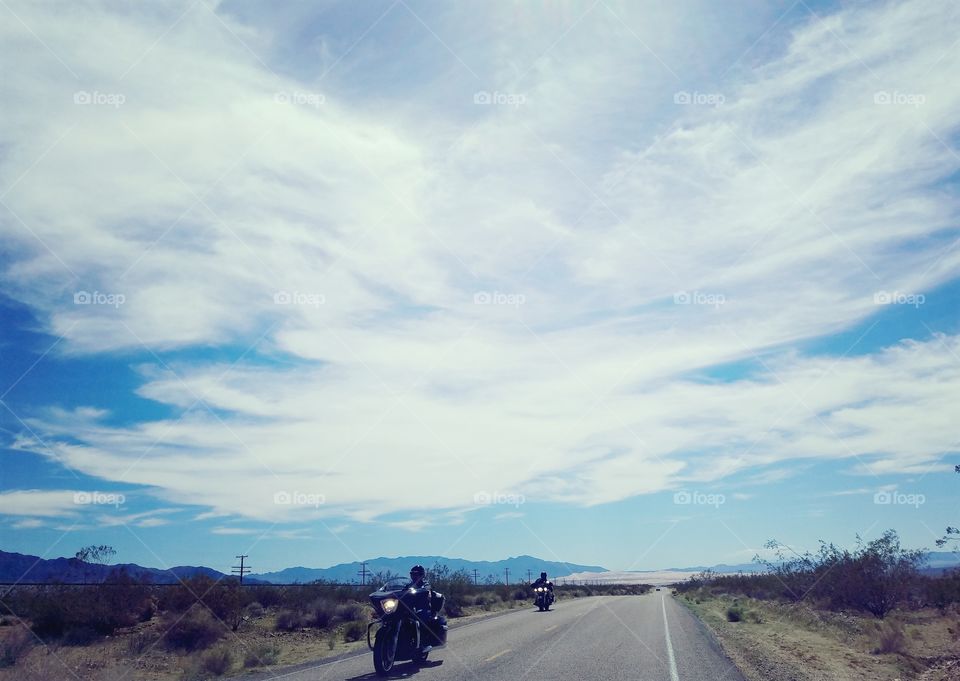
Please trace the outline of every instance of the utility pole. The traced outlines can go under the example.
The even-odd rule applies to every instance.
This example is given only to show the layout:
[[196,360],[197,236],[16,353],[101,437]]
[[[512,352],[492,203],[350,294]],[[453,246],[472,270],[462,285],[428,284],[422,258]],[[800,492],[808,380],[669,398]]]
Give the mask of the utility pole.
[[244,575],[248,574],[251,570],[250,566],[245,566],[244,562],[248,555],[237,555],[236,558],[240,559],[240,566],[233,566],[231,570],[233,574],[239,575],[239,581],[242,586]]
[[528,578],[528,584],[532,582],[532,570],[528,568],[527,572]]
[[365,561],[361,563],[361,570],[357,574],[361,576],[361,586],[365,585],[365,579],[367,572],[366,565]]
[[473,571],[474,577],[474,582],[475,586],[478,585],[478,569],[474,567]]
[[509,571],[510,571],[509,567],[505,567],[504,569],[505,573],[505,583],[508,587],[509,585]]

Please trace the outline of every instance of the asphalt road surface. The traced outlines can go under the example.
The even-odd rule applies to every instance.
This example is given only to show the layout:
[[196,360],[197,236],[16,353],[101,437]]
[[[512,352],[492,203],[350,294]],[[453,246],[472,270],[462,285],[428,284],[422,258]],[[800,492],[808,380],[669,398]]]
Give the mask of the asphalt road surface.
[[[665,590],[640,596],[602,596],[560,601],[547,613],[531,607],[450,629],[447,647],[432,652],[426,665],[418,666],[408,662],[396,663],[390,678],[412,678],[418,681],[541,681],[616,681],[744,681],[743,676],[719,649],[705,627]],[[285,681],[374,681],[372,654],[366,653],[293,671],[262,675]]]

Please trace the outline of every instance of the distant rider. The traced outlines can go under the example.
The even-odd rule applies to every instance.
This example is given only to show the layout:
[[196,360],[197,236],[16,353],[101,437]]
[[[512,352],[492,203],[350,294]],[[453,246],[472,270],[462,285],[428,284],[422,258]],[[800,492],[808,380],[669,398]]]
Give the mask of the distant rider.
[[547,572],[541,572],[540,576],[537,580],[533,582],[531,586],[534,588],[541,586],[545,586],[552,594],[553,590],[553,583],[547,579]]

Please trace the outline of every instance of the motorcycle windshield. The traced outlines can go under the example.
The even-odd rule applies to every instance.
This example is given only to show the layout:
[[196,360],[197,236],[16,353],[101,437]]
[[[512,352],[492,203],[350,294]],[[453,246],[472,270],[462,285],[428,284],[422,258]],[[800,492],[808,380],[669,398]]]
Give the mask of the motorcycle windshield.
[[395,591],[403,589],[409,584],[409,580],[405,578],[393,578],[382,585],[378,590],[379,592]]

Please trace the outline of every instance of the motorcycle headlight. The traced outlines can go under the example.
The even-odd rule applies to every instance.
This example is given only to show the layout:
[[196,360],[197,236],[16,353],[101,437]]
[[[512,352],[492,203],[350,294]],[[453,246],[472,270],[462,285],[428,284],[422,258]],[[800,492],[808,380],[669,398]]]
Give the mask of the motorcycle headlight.
[[388,598],[381,601],[381,605],[385,614],[391,614],[397,609],[399,600],[395,598]]

